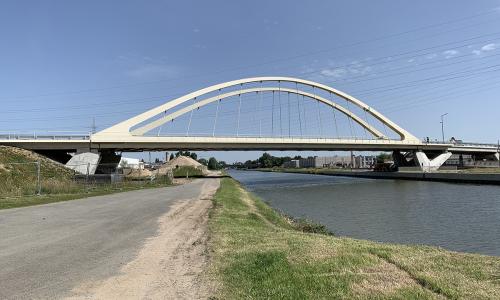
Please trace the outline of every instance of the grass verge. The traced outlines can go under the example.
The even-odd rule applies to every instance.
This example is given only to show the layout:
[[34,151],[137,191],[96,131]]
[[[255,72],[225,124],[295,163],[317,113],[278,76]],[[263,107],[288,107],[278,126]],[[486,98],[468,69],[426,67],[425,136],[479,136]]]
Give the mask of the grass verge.
[[201,169],[189,166],[180,166],[178,167],[173,169],[173,176],[176,178],[195,177],[201,177],[203,176],[203,172]]
[[214,205],[210,219],[212,262],[211,273],[218,284],[215,298],[228,299],[387,299],[500,299],[500,258],[480,255],[451,252],[436,247],[384,244],[347,238],[341,238],[319,233],[304,232],[303,227],[279,214],[255,196],[247,192],[232,178],[224,178],[218,191],[214,197]]

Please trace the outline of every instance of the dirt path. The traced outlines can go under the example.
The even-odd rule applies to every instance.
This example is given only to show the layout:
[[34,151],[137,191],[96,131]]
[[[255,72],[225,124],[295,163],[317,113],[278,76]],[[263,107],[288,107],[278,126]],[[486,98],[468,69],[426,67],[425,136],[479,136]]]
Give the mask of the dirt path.
[[210,294],[210,290],[206,281],[202,278],[201,274],[207,262],[206,249],[208,211],[212,204],[211,198],[219,186],[219,179],[205,179],[201,194],[195,199],[186,199],[177,201],[169,212],[159,218],[159,228],[156,236],[148,240],[135,259],[124,266],[121,270],[119,275],[111,277],[102,282],[89,282],[74,289],[75,296],[69,299],[206,299]]

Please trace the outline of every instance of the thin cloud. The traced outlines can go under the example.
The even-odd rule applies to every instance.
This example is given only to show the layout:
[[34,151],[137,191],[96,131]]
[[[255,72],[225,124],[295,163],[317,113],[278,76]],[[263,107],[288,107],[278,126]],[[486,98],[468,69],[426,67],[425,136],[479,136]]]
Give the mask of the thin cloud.
[[476,49],[471,52],[476,55],[480,55],[484,52],[493,51],[497,49],[500,44],[496,43],[491,43],[483,46],[479,49]]
[[492,43],[485,45],[482,47],[481,46],[481,51],[491,51],[496,49],[497,45],[498,44]]
[[334,69],[325,69],[320,72],[320,74],[326,77],[340,78],[340,77],[344,76],[347,72],[348,71],[342,68],[336,68]]
[[446,60],[447,59],[452,57],[460,53],[459,52],[458,50],[446,50],[445,52],[444,50],[442,54],[445,56]]

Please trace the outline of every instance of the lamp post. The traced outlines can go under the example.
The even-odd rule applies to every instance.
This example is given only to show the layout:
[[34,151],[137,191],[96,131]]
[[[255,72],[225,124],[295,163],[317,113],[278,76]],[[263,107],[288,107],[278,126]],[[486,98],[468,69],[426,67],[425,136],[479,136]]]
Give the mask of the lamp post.
[[440,124],[441,123],[442,139],[443,144],[445,142],[444,129],[444,116],[448,115],[448,113],[444,113],[446,114],[443,114],[440,116],[441,120]]

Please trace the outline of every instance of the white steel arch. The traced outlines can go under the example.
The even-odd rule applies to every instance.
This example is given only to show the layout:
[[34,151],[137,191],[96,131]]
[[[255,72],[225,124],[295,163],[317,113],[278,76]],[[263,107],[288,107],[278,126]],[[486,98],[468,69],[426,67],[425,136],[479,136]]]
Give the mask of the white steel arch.
[[[132,128],[166,111],[176,107],[192,99],[226,88],[251,83],[276,82],[284,82],[300,84],[316,88],[337,95],[367,112],[399,135],[402,141],[419,143],[420,141],[414,136],[368,105],[352,96],[328,86],[308,80],[288,77],[256,77],[236,80],[207,87],[180,97],[108,128],[101,131],[93,135],[94,138],[101,139],[116,137],[122,138],[129,136],[131,137],[143,134],[151,129],[160,126],[167,119],[175,114],[171,114],[134,130]],[[259,88],[236,91],[227,94],[237,95],[245,91],[250,90],[254,92],[265,91],[271,89],[283,92],[288,92],[297,94],[301,93],[308,97],[322,102],[342,112],[350,117],[373,134],[374,136],[382,139],[385,138],[379,131],[348,110],[333,102],[313,94],[300,91],[296,89],[276,88],[264,88]],[[199,107],[202,100],[198,103],[180,110],[181,114],[188,112],[195,107]],[[203,100],[212,102],[222,98],[223,94]]]
[[264,88],[254,88],[234,91],[215,96],[209,98],[190,105],[163,117],[149,123],[131,131],[131,135],[142,135],[149,131],[158,127],[168,122],[194,110],[219,100],[223,100],[231,97],[250,93],[269,92],[281,92],[305,96],[319,101],[339,111],[352,119],[366,129],[377,138],[383,139],[386,138],[381,132],[369,124],[360,117],[334,102],[314,94],[295,89],[276,87],[268,87]]

